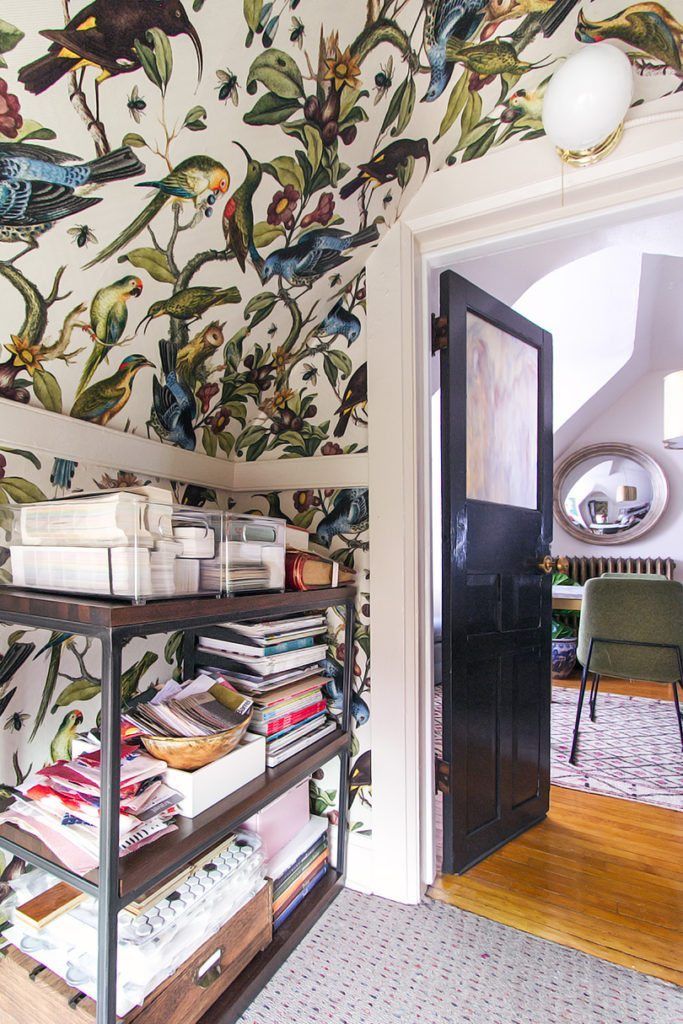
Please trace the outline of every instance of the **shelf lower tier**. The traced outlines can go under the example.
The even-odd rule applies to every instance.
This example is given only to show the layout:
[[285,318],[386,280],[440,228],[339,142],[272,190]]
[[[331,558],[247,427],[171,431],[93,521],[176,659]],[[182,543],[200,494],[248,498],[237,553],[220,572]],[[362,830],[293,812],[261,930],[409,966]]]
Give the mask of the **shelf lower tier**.
[[[177,830],[119,861],[119,883],[120,907],[125,906],[159,884],[221,841],[232,829],[349,747],[351,734],[338,730],[277,767],[267,771],[194,819],[177,817]],[[41,867],[86,892],[96,895],[98,890],[98,870],[83,877],[68,870],[48,847],[37,838],[10,824],[0,825],[0,845],[32,864]]]
[[275,933],[269,946],[256,956],[200,1020],[198,1024],[235,1024],[244,1012],[297,946],[310,931],[313,926],[340,893],[344,885],[344,880],[336,870],[330,868],[327,873]]

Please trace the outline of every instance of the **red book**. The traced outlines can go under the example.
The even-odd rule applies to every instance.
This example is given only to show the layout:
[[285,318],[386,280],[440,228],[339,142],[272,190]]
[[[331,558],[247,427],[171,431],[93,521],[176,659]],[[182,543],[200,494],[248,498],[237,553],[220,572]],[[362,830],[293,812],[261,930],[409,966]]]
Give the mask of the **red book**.
[[313,704],[275,720],[270,721],[266,723],[253,722],[249,725],[251,730],[265,736],[270,736],[290,727],[298,724],[324,711],[327,706],[327,702],[323,699]]

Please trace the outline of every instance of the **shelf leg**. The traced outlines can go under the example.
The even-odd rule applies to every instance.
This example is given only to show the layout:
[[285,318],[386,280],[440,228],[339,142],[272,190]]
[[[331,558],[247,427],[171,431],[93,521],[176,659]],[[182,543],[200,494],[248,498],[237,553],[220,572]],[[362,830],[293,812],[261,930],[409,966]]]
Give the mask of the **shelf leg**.
[[101,775],[100,846],[99,869],[97,1005],[97,1024],[116,1024],[117,951],[119,895],[119,838],[120,778],[121,644],[119,638],[112,631],[102,634]]
[[[351,727],[351,702],[353,690],[354,666],[354,642],[355,604],[353,600],[345,602],[345,650],[343,688],[342,719],[341,724],[343,730],[348,731]],[[340,778],[337,843],[337,868],[343,877],[346,872],[346,858],[347,854],[349,794],[350,753],[348,747],[340,754]]]

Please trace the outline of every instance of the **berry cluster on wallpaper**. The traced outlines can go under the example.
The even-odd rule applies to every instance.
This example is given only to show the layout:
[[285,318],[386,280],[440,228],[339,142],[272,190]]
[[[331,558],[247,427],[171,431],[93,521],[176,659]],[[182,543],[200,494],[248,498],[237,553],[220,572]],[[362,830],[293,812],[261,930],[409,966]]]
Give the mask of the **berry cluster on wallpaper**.
[[540,114],[544,88],[559,60],[578,45],[606,39],[627,50],[637,76],[637,102],[674,92],[680,87],[682,31],[676,4],[636,3],[624,8],[610,0],[409,0],[246,0],[225,5],[216,0],[43,0],[29,4],[4,0],[0,30],[0,285],[3,313],[0,396],[221,457],[247,460],[353,452],[366,447],[367,401],[363,267],[369,253],[430,169],[475,158],[512,139],[532,139],[542,133]]

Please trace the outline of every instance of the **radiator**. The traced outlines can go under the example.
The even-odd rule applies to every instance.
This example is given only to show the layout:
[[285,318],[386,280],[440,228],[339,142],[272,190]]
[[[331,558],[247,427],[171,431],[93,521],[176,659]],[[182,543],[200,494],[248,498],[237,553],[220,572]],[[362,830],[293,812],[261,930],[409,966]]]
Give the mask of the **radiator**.
[[650,573],[662,575],[669,579],[673,579],[676,563],[670,558],[632,558],[571,556],[567,555],[569,563],[568,575],[579,584],[583,584],[589,579],[598,577],[607,572],[642,573]]

